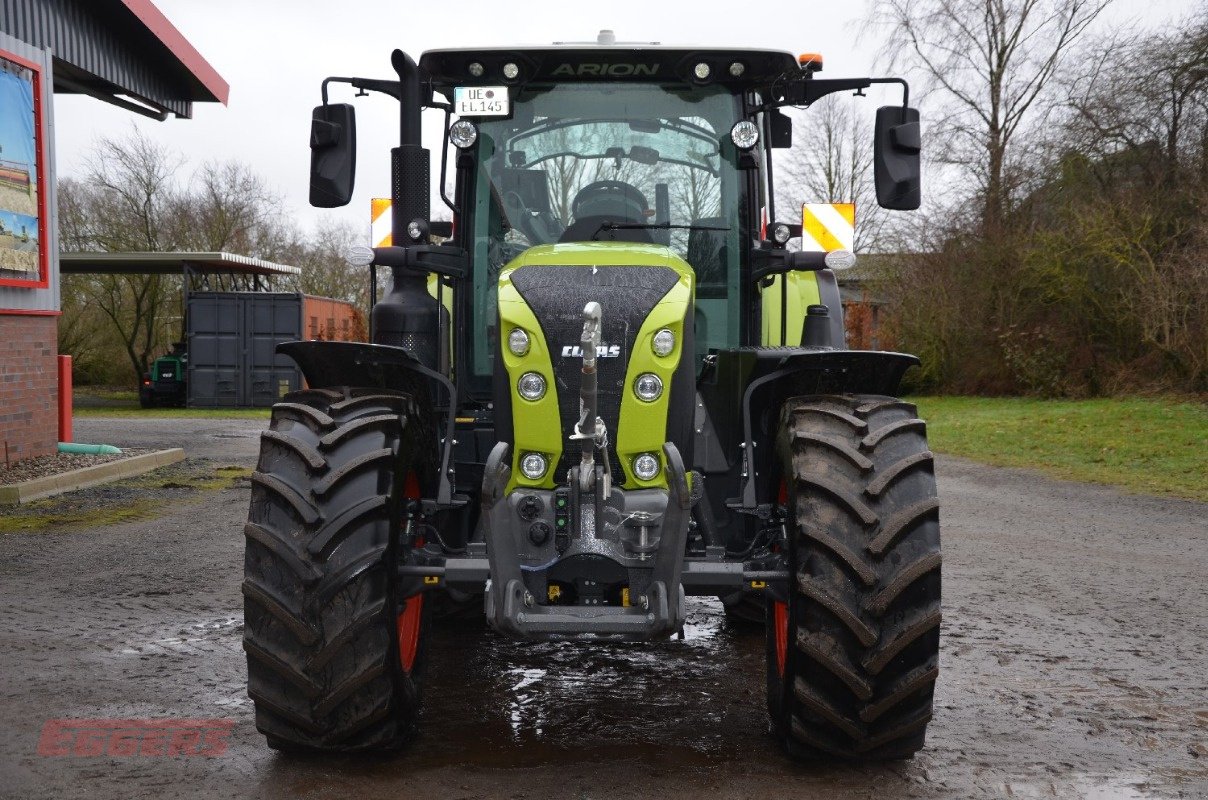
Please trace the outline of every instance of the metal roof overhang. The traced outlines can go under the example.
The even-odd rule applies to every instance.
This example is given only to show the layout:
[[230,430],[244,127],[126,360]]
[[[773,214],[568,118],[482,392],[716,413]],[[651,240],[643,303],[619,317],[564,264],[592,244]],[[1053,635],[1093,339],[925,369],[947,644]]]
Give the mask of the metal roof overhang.
[[116,252],[86,253],[60,253],[60,271],[67,274],[180,274],[188,270],[196,274],[219,274],[277,276],[301,275],[300,268],[240,255],[223,252]]
[[88,253],[72,252],[60,254],[60,272],[67,274],[118,275],[123,274],[158,275],[182,275],[185,295],[199,291],[273,291],[274,279],[301,275],[300,268],[240,255],[223,252],[110,252]]
[[225,105],[229,97],[229,85],[150,0],[0,0],[0,30],[33,46],[52,50],[54,58],[54,90],[58,93],[83,93],[146,116],[164,120],[170,113],[182,118],[191,118],[193,102],[219,102]]

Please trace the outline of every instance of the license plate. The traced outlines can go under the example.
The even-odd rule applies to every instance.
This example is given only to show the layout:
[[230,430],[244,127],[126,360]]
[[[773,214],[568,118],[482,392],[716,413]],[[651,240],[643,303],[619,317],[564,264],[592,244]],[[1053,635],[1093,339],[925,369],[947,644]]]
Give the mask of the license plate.
[[507,116],[510,112],[510,104],[507,86],[498,86],[494,87],[485,86],[481,87],[454,87],[454,112],[460,116]]

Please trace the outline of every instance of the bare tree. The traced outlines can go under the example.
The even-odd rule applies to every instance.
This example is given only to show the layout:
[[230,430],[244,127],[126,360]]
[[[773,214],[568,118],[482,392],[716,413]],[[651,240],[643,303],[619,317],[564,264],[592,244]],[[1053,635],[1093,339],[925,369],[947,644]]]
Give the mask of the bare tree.
[[848,97],[827,97],[803,111],[791,112],[794,119],[794,147],[783,155],[777,155],[775,163],[776,206],[782,219],[786,219],[785,209],[799,210],[802,202],[854,203],[856,207],[855,248],[860,252],[878,251],[885,245],[887,214],[877,205],[872,177],[873,162],[871,126],[861,121]]
[[346,220],[333,217],[322,217],[311,236],[297,240],[285,256],[288,263],[301,268],[302,273],[297,282],[298,289],[308,294],[344,300],[362,309],[368,309],[369,273],[367,268],[351,267],[346,260],[346,253],[352,245],[365,244],[366,234],[364,227],[353,224]]
[[[136,131],[123,140],[102,138],[95,145],[82,181],[60,181],[60,227],[64,249],[79,251],[146,251],[173,250],[180,246],[184,205],[175,180],[183,160]],[[84,293],[88,303],[110,321],[137,378],[147,371],[151,359],[168,333],[167,318],[179,304],[175,302],[180,282],[175,276],[131,274],[85,276],[65,283],[64,290]]]
[[[64,250],[80,252],[227,250],[274,260],[324,261],[311,255],[312,246],[283,215],[280,199],[252,169],[238,162],[205,164],[183,183],[184,159],[136,131],[122,139],[102,138],[96,142],[81,180],[65,178],[59,182],[60,235]],[[97,319],[113,334],[137,378],[147,371],[150,361],[180,334],[180,276],[147,274],[66,275],[63,283],[64,309],[82,317],[65,322],[64,350],[83,355],[96,344],[86,335],[97,330]]]
[[228,251],[257,256],[265,255],[281,246],[280,236],[283,226],[277,222],[285,214],[280,197],[269,188],[263,177],[253,172],[247,164],[237,161],[209,162],[201,166],[193,176],[187,191],[187,211],[188,227],[182,236],[195,248],[208,251]]
[[1182,178],[1195,178],[1194,173],[1183,170],[1208,143],[1208,11],[1201,11],[1169,30],[1127,38],[1097,41],[1087,60],[1094,66],[1070,81],[1067,90],[1072,115],[1065,127],[1064,148],[1073,147],[1106,165],[1118,163],[1120,153],[1149,151],[1147,159],[1136,159],[1148,171],[1142,178],[1163,183],[1168,190]]
[[1050,107],[1047,92],[1069,51],[1112,0],[876,0],[872,8],[872,21],[888,30],[888,61],[922,76],[932,91],[949,102],[943,116],[932,114],[946,150],[939,158],[966,168],[978,182],[982,199],[982,221],[987,234],[999,234],[1018,181],[1016,145],[1026,125]]

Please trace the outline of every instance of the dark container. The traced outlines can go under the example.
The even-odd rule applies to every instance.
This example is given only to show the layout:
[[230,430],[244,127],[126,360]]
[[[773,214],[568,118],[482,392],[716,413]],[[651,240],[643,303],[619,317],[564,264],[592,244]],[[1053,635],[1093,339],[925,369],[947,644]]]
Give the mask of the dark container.
[[360,312],[351,303],[293,293],[227,292],[194,292],[189,294],[187,310],[188,372],[188,406],[193,407],[265,407],[279,401],[282,396],[303,386],[302,375],[291,358],[275,354],[276,345],[282,342],[309,339],[365,341],[364,326]]

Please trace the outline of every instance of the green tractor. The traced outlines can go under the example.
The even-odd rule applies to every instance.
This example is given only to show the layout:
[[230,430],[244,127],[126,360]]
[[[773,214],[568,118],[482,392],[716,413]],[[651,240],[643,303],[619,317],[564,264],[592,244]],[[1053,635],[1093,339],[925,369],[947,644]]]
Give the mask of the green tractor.
[[149,372],[144,374],[139,389],[139,397],[140,407],[145,409],[160,406],[174,406],[185,407],[187,400],[187,348],[183,342],[176,342],[173,347],[172,351],[156,359],[153,363]]
[[[396,747],[409,736],[420,704],[428,632],[439,610],[476,604],[494,631],[526,640],[651,641],[683,633],[686,596],[749,597],[766,608],[767,702],[773,731],[790,754],[803,759],[897,759],[923,747],[938,670],[941,583],[937,493],[924,424],[895,394],[913,355],[847,350],[834,268],[852,265],[850,252],[795,252],[785,246],[801,226],[778,219],[772,200],[773,150],[790,146],[792,123],[781,107],[807,107],[825,95],[896,83],[904,100],[877,110],[874,136],[876,189],[881,206],[909,211],[920,205],[919,124],[904,81],[892,78],[822,79],[819,61],[776,51],[620,45],[604,33],[599,44],[426,52],[418,61],[394,51],[395,79],[327,78],[311,123],[311,203],[326,208],[349,203],[355,168],[355,117],[351,105],[327,102],[332,83],[388,94],[400,103],[400,143],[392,154],[392,246],[353,249],[350,263],[392,272],[393,288],[372,309],[371,343],[290,342],[277,349],[297,361],[310,387],[275,405],[254,475],[246,534],[244,643],[258,728],[274,748],[350,752]],[[420,144],[423,109],[443,115],[439,193],[453,224],[432,222],[430,152]]]

